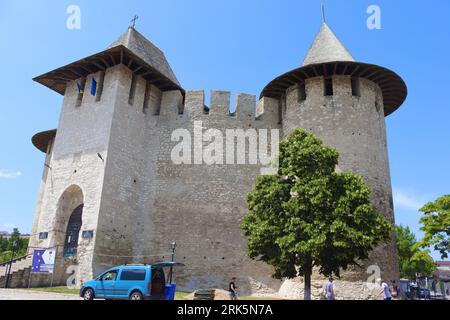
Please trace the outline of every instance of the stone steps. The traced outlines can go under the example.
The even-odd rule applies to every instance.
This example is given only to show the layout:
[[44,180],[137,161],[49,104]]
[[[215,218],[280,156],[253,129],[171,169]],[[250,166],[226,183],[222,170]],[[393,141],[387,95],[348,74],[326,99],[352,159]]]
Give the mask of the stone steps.
[[[15,262],[11,265],[11,269],[10,272],[11,274],[31,267],[32,263],[32,258],[33,257],[29,256],[28,257],[21,260],[19,260]],[[0,266],[0,277],[4,277],[8,266]]]
[[[28,286],[28,283],[29,275],[31,268],[31,264],[29,267],[12,272],[10,275],[8,286],[10,288],[24,288]],[[0,288],[3,288],[5,285],[6,278],[4,274],[0,277]]]
[[[29,275],[32,265],[32,256],[26,256],[28,257],[13,262],[11,266],[9,282],[8,286],[17,288],[18,287],[27,287],[28,283]],[[8,266],[0,266],[0,288],[5,286],[6,278],[5,274]]]

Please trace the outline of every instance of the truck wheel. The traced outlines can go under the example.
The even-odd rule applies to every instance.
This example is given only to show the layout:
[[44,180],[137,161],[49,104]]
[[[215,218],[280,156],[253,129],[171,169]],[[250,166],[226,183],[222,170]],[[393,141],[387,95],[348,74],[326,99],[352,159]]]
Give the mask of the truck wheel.
[[129,299],[132,300],[143,300],[143,296],[142,296],[141,292],[137,291],[133,291],[130,295]]
[[83,297],[84,300],[93,300],[94,298],[94,292],[91,288],[87,288],[84,292]]

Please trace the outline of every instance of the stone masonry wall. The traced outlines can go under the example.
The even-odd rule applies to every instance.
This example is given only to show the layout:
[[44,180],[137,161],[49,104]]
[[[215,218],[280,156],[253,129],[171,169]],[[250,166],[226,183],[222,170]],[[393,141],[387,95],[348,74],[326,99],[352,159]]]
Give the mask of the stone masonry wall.
[[[382,95],[375,83],[360,79],[361,97],[352,97],[349,77],[337,76],[333,77],[334,95],[330,97],[323,96],[323,81],[320,77],[309,79],[306,84],[307,99],[300,102],[297,86],[289,88],[284,99],[262,98],[257,105],[255,96],[239,93],[235,100],[236,112],[230,113],[230,91],[212,91],[209,111],[205,109],[204,92],[200,90],[186,92],[185,98],[179,91],[162,91],[122,64],[106,70],[103,93],[100,101],[90,94],[90,80],[98,75],[87,76],[85,92],[81,105],[77,107],[76,82],[70,83],[67,88],[54,145],[47,157],[51,170],[45,171],[36,213],[34,232],[49,231],[48,240],[31,239],[34,246],[43,248],[58,247],[58,269],[55,283],[66,281],[65,268],[72,263],[80,266],[81,281],[88,280],[112,266],[127,263],[148,263],[170,259],[169,243],[177,241],[176,260],[187,265],[175,271],[175,279],[180,290],[192,290],[202,287],[225,288],[232,277],[237,277],[241,294],[277,292],[282,283],[271,278],[272,269],[268,265],[250,260],[246,255],[246,241],[239,226],[247,210],[245,197],[262,171],[261,163],[250,164],[249,157],[263,151],[247,146],[253,131],[270,138],[270,129],[281,129],[280,138],[289,134],[294,128],[301,127],[319,136],[326,144],[336,147],[340,153],[339,170],[347,170],[362,174],[373,189],[372,201],[375,207],[393,222],[392,199],[386,144]],[[71,211],[84,202],[82,230],[94,230],[94,239],[82,239],[80,234],[77,260],[63,259],[62,252],[67,224]],[[377,263],[385,279],[398,279],[398,273],[394,242],[375,249],[366,265]],[[345,271],[343,288],[352,287],[351,282],[360,283],[368,277],[364,268]],[[236,129],[247,134],[245,151],[232,153],[229,148],[237,151]],[[185,155],[183,164],[173,163],[173,157]],[[215,163],[205,163],[202,154],[210,154]],[[189,141],[190,149],[179,149],[180,141]],[[225,146],[221,153],[213,152],[211,145]],[[232,159],[234,164],[225,164]]]
[[[268,101],[265,114],[255,121],[256,100],[252,95],[238,94],[236,98],[236,114],[229,115],[230,93],[225,91],[212,91],[211,97],[209,114],[204,113],[204,91],[187,92],[183,116],[178,114],[178,105],[174,103],[167,105],[163,103],[156,133],[161,144],[156,164],[155,192],[152,209],[151,240],[151,252],[167,252],[169,243],[173,241],[178,242],[176,260],[186,264],[186,268],[180,268],[176,273],[176,280],[182,290],[193,290],[200,287],[212,287],[225,288],[232,277],[237,277],[241,292],[266,291],[278,290],[279,283],[270,278],[271,268],[266,265],[252,261],[246,257],[246,242],[239,226],[242,218],[247,212],[245,196],[252,188],[256,176],[260,174],[260,166],[256,164],[248,164],[248,155],[256,150],[245,149],[245,164],[236,164],[241,155],[236,153],[234,164],[226,164],[226,155],[231,153],[226,149],[217,164],[209,164],[202,162],[196,155],[200,154],[201,145],[205,146],[218,139],[217,134],[225,139],[231,139],[227,134],[227,129],[264,129],[279,128],[277,108],[274,113]],[[172,150],[180,142],[171,140],[171,133],[180,128],[186,129],[192,138],[192,163],[176,165],[170,159]],[[194,131],[204,133],[203,141],[196,141]],[[202,128],[194,125],[200,120]],[[228,144],[235,146],[236,142]]]
[[[372,203],[377,210],[394,223],[391,183],[388,162],[387,147],[382,95],[380,88],[374,83],[365,79],[360,79],[360,96],[352,96],[350,76],[333,76],[333,96],[324,96],[323,77],[310,78],[306,82],[306,100],[301,101],[298,96],[298,89],[295,85],[287,90],[285,106],[283,110],[283,132],[286,137],[294,128],[300,127],[315,134],[323,140],[325,144],[337,148],[340,154],[338,170],[355,172],[363,176],[372,190]],[[392,242],[378,247],[370,254],[370,259],[364,263],[362,268],[353,268],[343,273],[342,280],[353,281],[365,281],[369,275],[365,272],[368,266],[374,264],[379,266],[381,270],[381,277],[389,281],[394,279],[398,280],[399,275],[394,235],[392,235]]]
[[[82,80],[71,82],[67,86],[56,136],[53,147],[50,151],[51,155],[47,157],[49,167],[46,178],[36,212],[38,219],[33,230],[33,235],[30,241],[32,247],[45,248],[57,248],[57,267],[55,271],[54,283],[65,283],[67,277],[66,268],[70,265],[77,265],[85,278],[92,277],[92,259],[103,184],[104,164],[97,153],[107,160],[107,148],[110,134],[112,114],[117,86],[117,68],[110,68],[106,72],[102,97],[101,101],[96,101],[95,97],[90,95],[91,78],[95,75],[98,80],[98,74],[89,76],[86,80],[86,86],[81,105],[77,106],[78,91],[76,83]],[[82,223],[78,245],[78,259],[66,259],[62,256],[68,220],[73,210],[79,205],[84,203]],[[83,230],[94,230],[94,239],[82,239],[81,235]],[[44,240],[38,240],[38,232],[48,232],[48,238]]]
[[[278,102],[269,98],[260,103],[267,111],[255,120],[256,101],[254,95],[238,94],[236,98],[236,114],[229,114],[230,92],[213,91],[211,95],[211,108],[209,114],[204,114],[204,91],[187,92],[184,105],[182,95],[177,91],[160,93],[156,87],[152,88],[150,105],[144,108],[148,86],[142,78],[138,76],[133,103],[129,103],[132,75],[129,69],[122,66],[116,99],[106,164],[104,186],[96,239],[93,267],[93,273],[98,274],[111,266],[124,263],[151,262],[170,258],[169,243],[177,241],[177,261],[184,262],[187,266],[176,271],[176,280],[181,289],[190,290],[203,286],[216,286],[225,288],[230,278],[234,276],[239,277],[242,293],[254,290],[276,291],[280,284],[270,277],[271,267],[250,261],[245,255],[246,243],[239,226],[247,208],[244,195],[250,191],[261,166],[254,164],[237,165],[194,163],[197,159],[192,155],[192,164],[173,164],[170,154],[179,141],[172,141],[172,133],[177,129],[184,128],[194,137],[194,121],[202,121],[203,130],[216,129],[225,136],[227,129],[264,129],[279,128]],[[192,141],[192,149],[199,145],[198,141]],[[201,142],[206,146],[214,140]],[[247,146],[246,155],[250,152]]]

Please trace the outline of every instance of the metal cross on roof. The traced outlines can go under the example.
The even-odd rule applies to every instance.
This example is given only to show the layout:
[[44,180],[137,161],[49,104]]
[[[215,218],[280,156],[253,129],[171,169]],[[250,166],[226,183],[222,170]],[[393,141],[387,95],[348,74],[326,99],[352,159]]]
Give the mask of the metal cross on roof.
[[135,15],[131,21],[132,25],[131,23],[131,27],[133,27],[134,29],[136,22],[136,20],[140,18],[136,15]]
[[324,22],[326,22],[325,15],[325,6],[323,2],[322,4],[322,22],[326,23]]

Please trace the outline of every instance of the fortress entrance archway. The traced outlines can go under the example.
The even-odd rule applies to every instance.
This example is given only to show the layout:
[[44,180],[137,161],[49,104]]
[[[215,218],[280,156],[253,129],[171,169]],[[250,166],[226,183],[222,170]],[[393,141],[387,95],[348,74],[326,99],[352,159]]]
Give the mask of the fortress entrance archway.
[[77,252],[78,244],[79,233],[82,225],[82,220],[83,204],[81,204],[73,211],[69,219],[66,231],[63,254],[64,257],[72,257],[76,256]]
[[55,238],[59,253],[62,254],[64,258],[77,258],[78,240],[82,224],[82,217],[84,202],[84,198],[83,193],[80,187],[76,185],[72,185],[65,190],[60,197],[58,204],[55,220],[55,226],[54,226],[56,233]]

